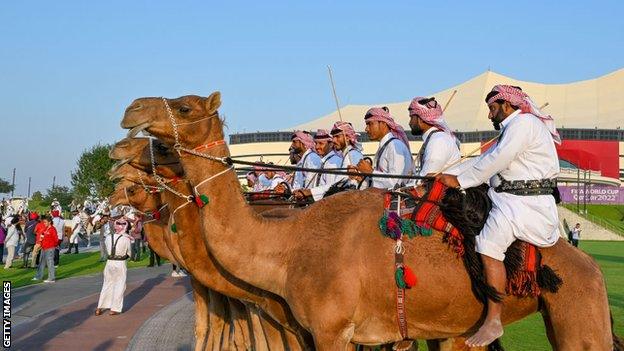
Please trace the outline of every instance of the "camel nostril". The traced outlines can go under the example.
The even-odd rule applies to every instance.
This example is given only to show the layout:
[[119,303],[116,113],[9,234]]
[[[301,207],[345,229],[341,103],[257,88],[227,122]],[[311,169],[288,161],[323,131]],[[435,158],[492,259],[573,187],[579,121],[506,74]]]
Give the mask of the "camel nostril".
[[141,110],[140,109],[144,106],[140,103],[134,103],[132,104],[126,108],[126,112],[135,111]]

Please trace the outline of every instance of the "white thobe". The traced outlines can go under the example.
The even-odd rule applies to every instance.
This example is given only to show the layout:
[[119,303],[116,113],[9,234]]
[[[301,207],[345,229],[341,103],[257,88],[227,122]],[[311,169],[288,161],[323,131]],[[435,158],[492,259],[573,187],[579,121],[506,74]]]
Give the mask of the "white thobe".
[[[412,169],[412,156],[407,146],[399,139],[395,138],[392,133],[388,133],[379,141],[379,148],[375,156],[373,174],[393,174],[408,175]],[[388,189],[393,188],[398,184],[403,185],[406,181],[405,179],[389,178],[381,178],[373,177],[369,185],[376,188]],[[386,142],[393,138],[395,139],[391,140],[383,151],[381,149]]]
[[69,240],[69,243],[74,244],[78,244],[79,240],[79,235],[82,230],[83,230],[83,223],[80,214],[76,214],[72,219],[73,224],[72,233]]
[[[319,173],[315,177],[314,183],[316,184],[312,187],[310,189],[312,196],[315,201],[322,199],[326,191],[335,183],[341,179],[345,176],[335,174]],[[320,169],[336,169],[340,168],[343,163],[343,158],[332,149],[329,153],[324,156],[321,160],[321,165]]]
[[[293,180],[292,189],[295,190],[303,188],[309,188],[314,186],[315,173],[311,172],[300,171],[296,171]],[[308,149],[302,156],[300,161],[295,165],[298,167],[316,169],[320,168],[321,163],[321,159],[319,155],[311,149]]]
[[53,225],[56,230],[59,241],[63,241],[64,235],[64,229],[65,223],[64,219],[63,219],[59,217],[55,217],[51,220]]
[[[556,178],[560,172],[559,163],[553,139],[548,129],[538,118],[530,114],[523,114],[517,110],[501,122],[502,135],[498,143],[475,161],[472,167],[460,173],[458,179],[460,186],[466,188],[477,186],[488,181],[494,187],[500,184],[497,174],[509,181],[520,180],[536,180]],[[558,215],[555,201],[552,195],[521,196],[503,192],[497,192],[491,187],[488,194],[492,201],[493,206],[485,225],[476,241],[477,251],[483,254],[502,261],[506,250],[514,240],[519,239],[533,244],[539,247],[548,247],[554,245],[560,236]]]
[[263,173],[259,175],[254,184],[253,190],[254,192],[258,192],[263,190],[267,188],[270,184],[270,180],[268,179],[264,173]]
[[268,180],[270,180],[270,183],[267,189],[264,190],[274,190],[277,186],[286,181],[281,177],[276,175],[272,178]]
[[[417,157],[414,163],[414,168],[413,173],[422,176],[433,173],[437,173],[447,168],[461,158],[459,148],[455,138],[451,134],[441,131],[435,132],[439,128],[433,127],[424,132],[422,136],[424,149],[421,155],[419,151],[419,157],[422,157],[422,160]],[[415,179],[407,182],[408,185],[416,185],[419,180]]]
[[[426,145],[422,156],[422,160],[417,160],[414,165],[414,173],[423,176],[432,173],[436,173],[448,167],[460,159],[461,155],[455,137],[448,133],[442,131],[433,133],[438,130],[435,126],[423,133],[423,141]],[[420,168],[416,173],[416,167]]]
[[[124,294],[126,287],[126,280],[127,270],[126,261],[114,260],[107,260],[103,273],[104,278],[98,304],[98,308],[107,309],[108,307],[111,311],[122,312]],[[117,241],[114,254],[117,256],[131,255],[131,241],[127,236],[119,234],[106,235],[104,240],[106,247],[106,251],[108,255],[112,255],[112,241]]]

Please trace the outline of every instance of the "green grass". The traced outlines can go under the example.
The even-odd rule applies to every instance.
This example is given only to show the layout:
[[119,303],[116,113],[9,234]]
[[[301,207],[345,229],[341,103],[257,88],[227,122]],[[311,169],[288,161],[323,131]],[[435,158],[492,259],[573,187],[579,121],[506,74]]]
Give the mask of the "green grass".
[[[66,254],[61,253],[59,267],[55,270],[56,280],[71,277],[98,273],[103,271],[105,262],[99,262],[99,252],[94,252],[74,254]],[[8,280],[12,282],[12,287],[15,288],[38,283],[41,281],[31,281],[36,273],[36,269],[26,269],[22,268],[22,260],[13,260],[13,268],[5,269],[0,266],[0,280],[4,281]],[[142,260],[138,262],[128,261],[128,268],[140,267],[144,267],[148,264],[149,258],[149,250],[147,254],[142,254]],[[43,280],[47,278],[47,270],[45,271]]]
[[[606,280],[610,306],[612,311],[615,324],[615,332],[620,336],[624,335],[624,242],[586,241],[581,240],[579,247],[594,257],[600,265]],[[503,338],[503,345],[507,351],[520,350],[552,350],[547,340],[542,320],[540,314],[535,314],[530,317],[510,325],[505,328],[505,334]]]
[[[598,217],[602,219],[606,222],[618,228],[621,233],[624,233],[624,205],[604,205],[588,204],[587,207],[588,214]],[[577,208],[576,204],[566,204],[565,207],[570,210],[577,212]],[[572,223],[568,223],[571,227],[575,224]],[[581,209],[583,209],[583,205],[581,203]]]

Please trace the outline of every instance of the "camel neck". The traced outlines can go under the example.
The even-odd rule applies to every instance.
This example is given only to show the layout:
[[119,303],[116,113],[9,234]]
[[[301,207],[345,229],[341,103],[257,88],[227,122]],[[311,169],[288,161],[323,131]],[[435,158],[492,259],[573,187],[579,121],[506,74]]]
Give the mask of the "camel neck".
[[[277,294],[283,293],[286,277],[285,263],[288,258],[291,236],[281,232],[278,222],[269,224],[248,205],[243,198],[240,184],[233,169],[226,172],[227,166],[220,163],[193,155],[182,153],[181,160],[187,178],[195,188],[197,196],[208,200],[207,204],[199,210],[204,235],[209,249],[219,264],[226,270],[236,277],[252,285]],[[222,156],[228,155],[227,146],[221,146]],[[213,149],[216,154],[217,149]]]

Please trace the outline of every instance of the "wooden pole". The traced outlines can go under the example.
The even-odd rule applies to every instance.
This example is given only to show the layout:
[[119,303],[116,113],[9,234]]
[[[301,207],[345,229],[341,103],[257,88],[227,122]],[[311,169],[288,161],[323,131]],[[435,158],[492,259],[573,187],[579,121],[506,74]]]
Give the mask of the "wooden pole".
[[337,95],[333,78],[332,70],[330,66],[329,65],[327,66],[332,89],[332,90],[336,105],[340,121],[343,121],[341,113],[339,101]]
[[28,193],[27,198],[30,198],[31,190],[31,177],[29,177],[28,180]]
[[442,112],[446,112],[445,111],[456,94],[457,92],[457,90],[454,90],[453,93],[452,93],[444,107],[443,106]]
[[11,198],[13,198],[14,194],[15,186],[15,182],[16,168],[13,168],[12,181],[12,187],[11,194]]

